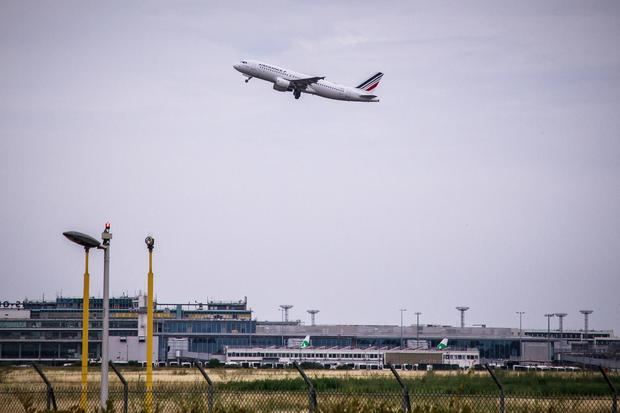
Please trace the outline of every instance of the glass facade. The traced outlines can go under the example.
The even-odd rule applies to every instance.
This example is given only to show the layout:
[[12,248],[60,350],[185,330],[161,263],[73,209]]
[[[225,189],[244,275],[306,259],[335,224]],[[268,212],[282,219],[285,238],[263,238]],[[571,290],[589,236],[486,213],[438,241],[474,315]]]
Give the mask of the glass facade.
[[[450,349],[461,350],[465,350],[469,348],[477,348],[480,352],[480,357],[487,359],[506,359],[517,358],[521,356],[520,347],[520,342],[518,338],[508,340],[504,339],[453,339],[449,340]],[[431,346],[436,347],[441,340],[437,339],[438,340],[430,340]]]
[[231,334],[235,333],[248,334],[255,333],[255,322],[251,320],[241,321],[218,321],[196,319],[192,320],[163,320],[158,322],[162,325],[157,327],[157,332],[179,334],[195,334],[199,333],[216,334]]
[[[21,308],[13,312],[14,318],[9,315],[0,320],[0,360],[79,360],[81,353],[82,325],[82,298],[59,298],[54,302],[24,302]],[[247,301],[245,300],[230,302],[209,302],[205,304],[188,305],[180,304],[155,306],[155,334],[160,336],[159,353],[161,358],[165,359],[167,352],[167,336],[182,337],[190,336],[190,351],[215,354],[222,351],[225,346],[247,344],[251,341],[249,335],[256,333],[256,322],[251,319],[251,310],[247,310]],[[140,332],[139,325],[139,316],[147,311],[140,307],[141,297],[110,298],[110,337],[138,336]],[[92,297],[89,301],[89,358],[99,358],[101,354],[102,314],[103,301]]]

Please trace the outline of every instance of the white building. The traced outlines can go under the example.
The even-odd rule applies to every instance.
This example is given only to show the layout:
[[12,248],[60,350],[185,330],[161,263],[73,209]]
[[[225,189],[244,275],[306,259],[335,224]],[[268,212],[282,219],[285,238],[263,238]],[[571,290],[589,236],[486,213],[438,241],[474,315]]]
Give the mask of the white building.
[[[146,359],[146,343],[144,337],[130,336],[111,336],[109,339],[109,360],[116,363],[139,362],[144,362]],[[155,336],[153,338],[153,349],[152,360],[157,361],[158,348],[159,342],[159,337]]]
[[471,368],[476,365],[480,364],[480,356],[478,350],[448,350],[442,352],[443,364],[457,365],[461,368]]
[[455,365],[461,368],[470,368],[480,363],[479,351],[475,349],[467,350],[422,350],[378,348],[322,347],[309,347],[304,349],[283,347],[225,347],[225,363],[229,365],[238,365],[244,367],[271,367],[275,368],[289,366],[295,361],[299,363],[307,362],[320,364],[329,368],[334,368],[347,365],[357,369],[383,369],[389,362],[402,368],[412,368],[419,364],[438,364]]

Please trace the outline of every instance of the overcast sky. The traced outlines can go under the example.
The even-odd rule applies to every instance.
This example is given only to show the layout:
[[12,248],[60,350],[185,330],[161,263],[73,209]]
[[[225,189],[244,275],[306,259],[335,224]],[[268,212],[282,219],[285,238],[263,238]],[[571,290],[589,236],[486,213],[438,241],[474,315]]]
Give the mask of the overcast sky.
[[[620,330],[620,1],[321,2],[162,2],[6,1],[0,2],[0,269],[2,300],[81,295],[83,252],[60,234],[73,229],[98,236],[107,220],[112,223],[111,292],[133,294],[146,288],[147,252],[143,240],[148,233],[156,238],[154,261],[156,295],[159,303],[247,298],[258,319],[280,319],[278,304],[295,304],[291,316],[309,323],[307,309],[318,308],[318,323],[399,324],[399,308],[407,308],[405,324],[415,323],[414,311],[422,311],[421,323],[459,324],[457,305],[471,306],[466,323],[518,327],[517,311],[525,311],[524,327],[546,328],[545,312],[567,312],[566,328],[582,328],[581,308],[593,309],[592,328]],[[243,58],[257,59],[353,87],[377,71],[384,71],[377,104],[332,101],[305,94],[298,100],[255,78],[247,84],[231,66]],[[102,252],[91,252],[91,294],[102,294]]]

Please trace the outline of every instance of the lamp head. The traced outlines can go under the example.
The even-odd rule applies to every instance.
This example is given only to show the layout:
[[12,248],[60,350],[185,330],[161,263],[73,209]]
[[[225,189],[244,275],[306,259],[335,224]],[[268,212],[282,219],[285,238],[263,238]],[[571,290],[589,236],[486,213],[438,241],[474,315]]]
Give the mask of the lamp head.
[[62,232],[65,237],[73,242],[78,244],[84,247],[87,252],[91,248],[95,248],[99,247],[100,243],[99,241],[92,237],[83,233],[75,231]]
[[154,247],[154,238],[150,236],[148,236],[145,238],[145,242],[149,251],[152,251]]

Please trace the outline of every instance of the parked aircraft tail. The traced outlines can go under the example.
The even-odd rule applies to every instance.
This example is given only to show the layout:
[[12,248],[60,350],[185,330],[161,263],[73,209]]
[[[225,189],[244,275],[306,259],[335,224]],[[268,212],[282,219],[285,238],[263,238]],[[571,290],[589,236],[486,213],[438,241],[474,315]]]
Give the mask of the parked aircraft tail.
[[310,346],[310,337],[308,334],[302,341],[300,344],[300,348],[302,349],[306,348]]

